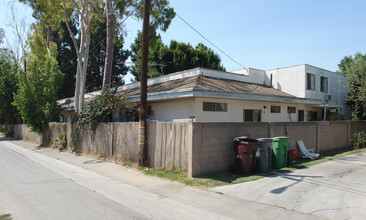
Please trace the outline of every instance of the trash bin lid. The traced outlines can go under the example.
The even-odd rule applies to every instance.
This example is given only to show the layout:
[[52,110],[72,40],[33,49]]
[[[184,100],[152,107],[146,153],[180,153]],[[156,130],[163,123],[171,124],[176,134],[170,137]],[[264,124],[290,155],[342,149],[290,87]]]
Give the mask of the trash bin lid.
[[242,137],[237,137],[233,139],[233,142],[243,142],[241,141],[246,142],[258,142],[257,140],[246,136],[240,136]]
[[288,137],[284,136],[281,136],[277,137],[272,137],[273,142],[274,141],[286,140],[290,139]]
[[273,142],[273,139],[271,138],[258,138],[257,141],[262,142]]

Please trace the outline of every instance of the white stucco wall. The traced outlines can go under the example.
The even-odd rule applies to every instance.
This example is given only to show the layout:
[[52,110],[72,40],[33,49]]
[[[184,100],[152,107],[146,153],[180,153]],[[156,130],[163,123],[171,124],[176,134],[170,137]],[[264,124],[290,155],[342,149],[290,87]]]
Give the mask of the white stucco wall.
[[187,99],[179,99],[148,103],[148,105],[151,105],[151,109],[153,112],[152,120],[165,121],[173,121],[173,119],[189,119],[190,117],[195,115],[195,107],[194,109],[195,103],[194,98],[191,98]]
[[[307,90],[306,91],[306,98],[317,99],[324,100],[324,95],[331,95],[331,100],[327,102],[329,103],[327,104],[334,105],[343,105],[345,104],[346,94],[346,86],[345,88],[344,83],[345,79],[344,76],[330,71],[315,67],[306,64],[305,69],[305,76],[307,72],[308,73],[314,74],[316,83],[315,87],[315,91]],[[327,77],[328,79],[328,92],[326,93],[320,91],[321,83],[320,77]]]
[[[331,100],[327,102],[328,105],[333,106],[345,106],[339,112],[347,117],[350,113],[348,106],[346,106],[346,88],[344,84],[345,80],[343,75],[323,69],[305,64],[293,66],[271,70],[266,71],[267,78],[269,79],[271,74],[273,79],[272,82],[274,88],[278,89],[301,98],[316,99],[321,100],[323,104],[325,103],[324,98],[325,95],[331,95]],[[307,73],[315,75],[315,90],[307,90]],[[326,93],[320,91],[321,85],[321,77],[328,77],[328,92]]]
[[305,92],[306,88],[306,80],[305,65],[299,65],[295,66],[288,67],[282,68],[280,68],[272,70],[267,70],[266,73],[268,81],[265,82],[268,86],[269,84],[270,75],[272,74],[272,84],[275,89],[279,89],[280,90],[298,97],[305,98],[306,96]]
[[[298,121],[298,110],[305,110],[305,122],[306,120],[306,110],[305,105],[301,104],[274,103],[268,102],[258,102],[235,100],[222,99],[206,98],[196,98],[195,103],[195,117],[197,122],[243,122],[243,110],[248,109],[261,110],[261,122],[281,122],[294,121]],[[228,112],[215,112],[203,111],[203,102],[209,102],[228,103]],[[281,106],[281,113],[271,113],[271,105]],[[296,113],[291,114],[291,120],[287,110],[288,106],[292,107],[296,107]]]
[[[319,120],[322,120],[321,116],[323,108],[321,108],[309,105],[292,103],[285,103],[261,101],[247,101],[232,99],[206,98],[196,97],[198,98],[188,98],[164,101],[159,101],[148,103],[151,107],[151,109],[154,113],[151,120],[164,121],[172,121],[178,119],[188,119],[193,116],[196,122],[243,122],[243,112],[245,109],[252,110],[261,110],[261,122],[283,122],[298,121],[298,114],[299,110],[304,110],[304,121],[307,121],[309,111],[317,112]],[[203,111],[203,102],[228,103],[228,112],[219,112]],[[281,106],[281,113],[271,113],[271,105],[277,106]],[[290,116],[287,112],[288,107],[296,107],[296,113],[291,113]]]
[[265,78],[267,77],[264,70],[261,70],[253,68],[246,68],[244,69],[234,70],[230,72],[245,76],[244,77],[245,81],[245,82],[261,84],[269,85],[269,84],[265,82],[268,81],[269,83],[269,79]]
[[[305,64],[271,70],[266,71],[266,75],[270,78],[271,73],[273,78],[272,82],[274,88],[278,89],[296,96],[303,98],[315,99],[324,100],[324,95],[331,95],[331,99],[327,104],[334,105],[344,105],[346,96],[345,88],[344,83],[344,76],[330,71],[312,66],[310,65]],[[315,75],[315,90],[307,90],[307,73]],[[326,93],[320,91],[321,83],[320,77],[328,77],[328,92]]]

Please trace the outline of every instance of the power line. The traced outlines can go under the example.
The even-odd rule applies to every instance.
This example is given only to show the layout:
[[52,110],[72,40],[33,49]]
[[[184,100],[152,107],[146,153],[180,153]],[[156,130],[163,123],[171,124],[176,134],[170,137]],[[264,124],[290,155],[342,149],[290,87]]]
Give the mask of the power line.
[[[77,58],[77,55],[76,55],[66,63],[62,65],[63,66],[59,68],[61,69],[64,68],[66,66],[75,59]],[[98,36],[92,41],[96,41],[96,39],[97,39],[104,33],[102,32],[98,34]],[[101,41],[105,39],[105,38],[101,40],[95,45],[99,45]],[[85,49],[85,48],[81,51],[83,52]],[[91,49],[90,51],[92,51]],[[73,63],[72,65],[74,65]],[[94,45],[94,42],[93,43]]]
[[[101,40],[89,50],[89,53],[95,49],[102,41],[106,39],[106,37],[105,37]],[[74,63],[72,64],[68,67],[63,70],[60,71],[63,72],[67,70],[72,67],[72,66],[76,64],[77,63]],[[69,63],[75,59],[76,58],[78,57],[76,56],[69,61],[67,62]],[[85,50],[84,48],[83,50]],[[65,66],[64,64],[63,66]]]
[[217,49],[230,59],[237,64],[243,68],[245,68],[244,66],[235,60],[221,49],[213,43],[207,38],[191,25],[178,14],[176,13],[177,16],[193,30],[208,42]]

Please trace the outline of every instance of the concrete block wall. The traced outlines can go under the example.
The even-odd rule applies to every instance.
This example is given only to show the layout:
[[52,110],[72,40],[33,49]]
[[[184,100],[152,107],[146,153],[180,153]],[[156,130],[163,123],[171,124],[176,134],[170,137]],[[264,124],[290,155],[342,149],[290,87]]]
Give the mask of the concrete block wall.
[[[352,145],[352,133],[359,131],[366,131],[366,121],[338,121],[334,122],[288,122],[266,123],[217,123],[191,122],[185,123],[173,122],[148,122],[148,156],[151,167],[156,168],[174,169],[187,171],[189,176],[198,176],[214,174],[229,170],[234,163],[234,153],[232,149],[232,138],[240,136],[248,136],[254,138],[284,136],[286,127],[291,149],[297,149],[300,157],[301,155],[296,144],[296,140],[302,140],[308,148],[316,148],[317,152],[322,152],[341,148]],[[84,132],[80,139],[81,151],[90,152],[119,160],[138,162],[138,130],[139,124],[134,122],[127,123],[101,123],[94,132]],[[24,125],[12,125],[15,137],[41,143],[42,137],[31,131]],[[71,147],[71,124],[61,124],[52,125],[48,134],[50,140],[62,133],[66,133],[68,146]]]
[[289,122],[285,123],[269,123],[269,132],[268,137],[286,136],[286,129],[287,131],[287,135],[289,138],[289,148],[298,150],[298,156],[301,157],[302,155],[297,145],[297,141],[302,140],[307,148],[317,148],[318,122]]
[[270,131],[268,137],[286,136],[285,129],[287,132],[287,136],[288,136],[290,140],[289,145],[291,149],[295,149],[297,145],[296,141],[301,140],[303,140],[305,145],[311,147],[316,148],[317,144],[316,137],[317,139],[317,122],[290,122],[286,123],[270,123]]
[[188,175],[190,176],[205,175],[217,173],[228,170],[233,163],[234,159],[234,152],[232,148],[232,139],[239,136],[249,136],[253,138],[267,137],[268,133],[268,123],[192,123],[192,148],[188,152],[188,158],[190,158],[188,168]]
[[289,140],[290,149],[294,149],[298,150],[298,157],[302,155],[295,141],[302,140],[307,148],[315,148],[319,153],[351,146],[352,133],[361,130],[366,131],[366,121],[360,121],[356,122],[348,121],[336,121],[328,122],[293,122],[259,123],[192,123],[192,148],[188,150],[188,156],[189,160],[188,171],[188,176],[198,176],[214,174],[229,170],[230,166],[234,165],[234,155],[231,142],[232,138],[245,135],[253,138],[268,137],[285,136],[286,127]]
[[349,140],[351,137],[349,130],[348,122],[346,121],[337,121],[333,122],[327,121],[323,121],[325,122],[318,122],[318,140],[317,151],[320,152],[328,151],[343,148],[347,146],[349,146]]

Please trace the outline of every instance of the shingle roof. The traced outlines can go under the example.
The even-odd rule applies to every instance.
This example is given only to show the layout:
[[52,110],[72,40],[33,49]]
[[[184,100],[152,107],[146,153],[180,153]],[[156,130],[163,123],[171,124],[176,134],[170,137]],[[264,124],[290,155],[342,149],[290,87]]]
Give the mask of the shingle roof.
[[[230,92],[241,92],[257,94],[264,95],[268,95],[285,97],[296,98],[295,96],[289,94],[271,87],[263,85],[251,83],[225,79],[216,78],[199,75],[195,76],[168,81],[151,85],[148,86],[148,93],[156,93],[161,92],[172,91],[182,89],[186,89],[190,88],[194,89],[211,90],[217,92],[223,91]],[[124,96],[134,96],[140,94],[140,87],[124,90],[119,93]],[[62,108],[69,108],[74,106],[74,102],[67,104],[62,104]],[[94,99],[96,97],[89,97],[84,100],[84,102],[88,102]]]
[[[296,97],[294,96],[279,90],[273,88],[268,86],[257,84],[224,79],[215,78],[204,76],[194,76],[192,77],[184,78],[161,83],[148,86],[148,93],[168,91],[182,89],[192,88],[210,90],[221,91],[240,92],[255,93],[253,94],[271,95],[289,97]],[[120,92],[125,96],[139,95],[139,88],[136,88],[127,90]]]

